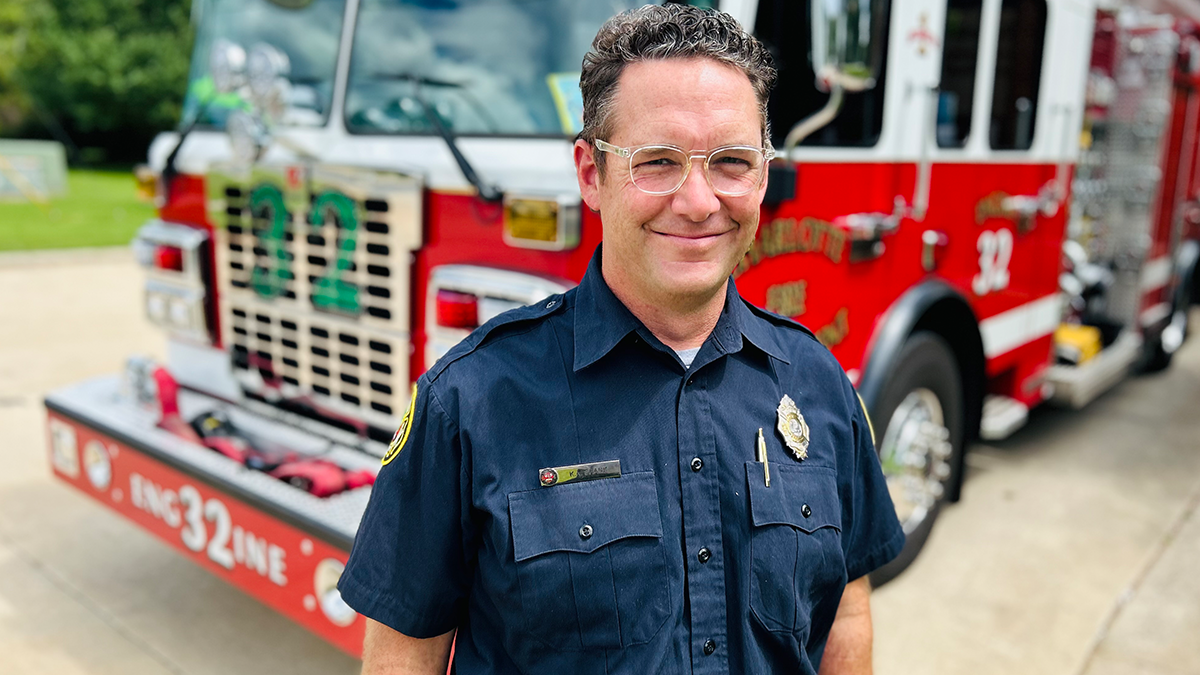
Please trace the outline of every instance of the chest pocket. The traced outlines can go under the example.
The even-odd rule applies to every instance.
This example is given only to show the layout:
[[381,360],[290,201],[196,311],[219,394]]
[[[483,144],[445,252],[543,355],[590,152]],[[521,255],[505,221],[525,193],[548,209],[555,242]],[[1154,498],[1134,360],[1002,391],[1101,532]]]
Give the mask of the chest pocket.
[[653,471],[509,494],[509,513],[526,631],[559,651],[625,647],[649,641],[666,621],[670,606],[662,523]]
[[793,633],[807,630],[811,612],[832,590],[845,582],[845,568],[841,545],[841,509],[837,494],[836,473],[830,469],[814,466],[771,465],[771,487],[765,487],[762,464],[747,461],[746,466],[752,517],[750,601],[752,612],[764,627],[772,631]]

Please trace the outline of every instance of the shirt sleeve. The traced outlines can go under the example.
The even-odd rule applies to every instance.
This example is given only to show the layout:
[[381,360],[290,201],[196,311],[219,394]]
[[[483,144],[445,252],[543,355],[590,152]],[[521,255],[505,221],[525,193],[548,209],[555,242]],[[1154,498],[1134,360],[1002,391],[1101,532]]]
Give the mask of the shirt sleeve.
[[839,477],[843,499],[843,523],[848,525],[843,533],[843,549],[849,581],[855,580],[888,563],[898,555],[904,546],[905,537],[884,479],[876,450],[871,423],[860,399],[847,380],[845,384],[850,410],[854,449],[850,473]]
[[408,412],[384,460],[354,542],[351,554],[338,585],[344,601],[357,611],[412,638],[429,638],[454,630],[464,613],[470,577],[465,549],[463,460],[458,426],[444,409],[425,375],[417,383]]

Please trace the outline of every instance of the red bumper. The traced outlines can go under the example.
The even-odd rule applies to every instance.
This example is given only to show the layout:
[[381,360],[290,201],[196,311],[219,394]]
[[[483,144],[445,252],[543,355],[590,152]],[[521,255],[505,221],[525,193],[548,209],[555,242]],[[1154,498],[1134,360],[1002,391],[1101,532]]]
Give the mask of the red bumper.
[[351,655],[361,656],[365,620],[342,603],[335,586],[352,544],[352,535],[324,525],[261,494],[207,473],[168,448],[154,447],[154,433],[130,434],[127,419],[124,430],[97,417],[95,408],[73,404],[80,392],[56,393],[47,398],[49,451],[53,472],[57,477],[165,541],[188,558],[285,615]]

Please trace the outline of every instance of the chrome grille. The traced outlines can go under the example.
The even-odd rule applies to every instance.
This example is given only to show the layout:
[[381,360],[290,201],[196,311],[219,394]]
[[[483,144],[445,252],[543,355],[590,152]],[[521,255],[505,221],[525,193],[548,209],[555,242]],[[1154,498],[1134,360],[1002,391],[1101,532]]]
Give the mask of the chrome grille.
[[[233,370],[247,390],[269,399],[304,400],[332,413],[387,428],[395,426],[409,399],[409,253],[420,245],[420,191],[416,181],[397,174],[335,167],[259,166],[250,171],[218,170],[209,173],[209,211],[216,228],[223,337],[231,352]],[[274,185],[282,196],[281,200],[259,199]],[[282,205],[286,214],[276,220],[273,209]]]
[[353,416],[367,419],[373,414],[394,417],[405,408],[407,401],[407,340],[385,332],[366,330],[347,322],[311,315],[291,315],[270,307],[230,304],[230,344],[235,369],[251,374],[252,388],[263,394],[275,379],[281,394],[290,399],[313,395],[317,400],[342,413],[364,412]]

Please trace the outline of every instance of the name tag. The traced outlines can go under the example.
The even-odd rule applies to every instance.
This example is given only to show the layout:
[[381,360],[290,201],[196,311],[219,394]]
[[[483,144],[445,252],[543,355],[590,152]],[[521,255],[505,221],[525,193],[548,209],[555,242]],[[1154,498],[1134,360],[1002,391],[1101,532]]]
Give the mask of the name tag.
[[608,478],[616,478],[621,476],[620,460],[608,460],[606,461],[547,468],[539,470],[539,481],[541,485],[546,487],[564,483],[585,481]]

